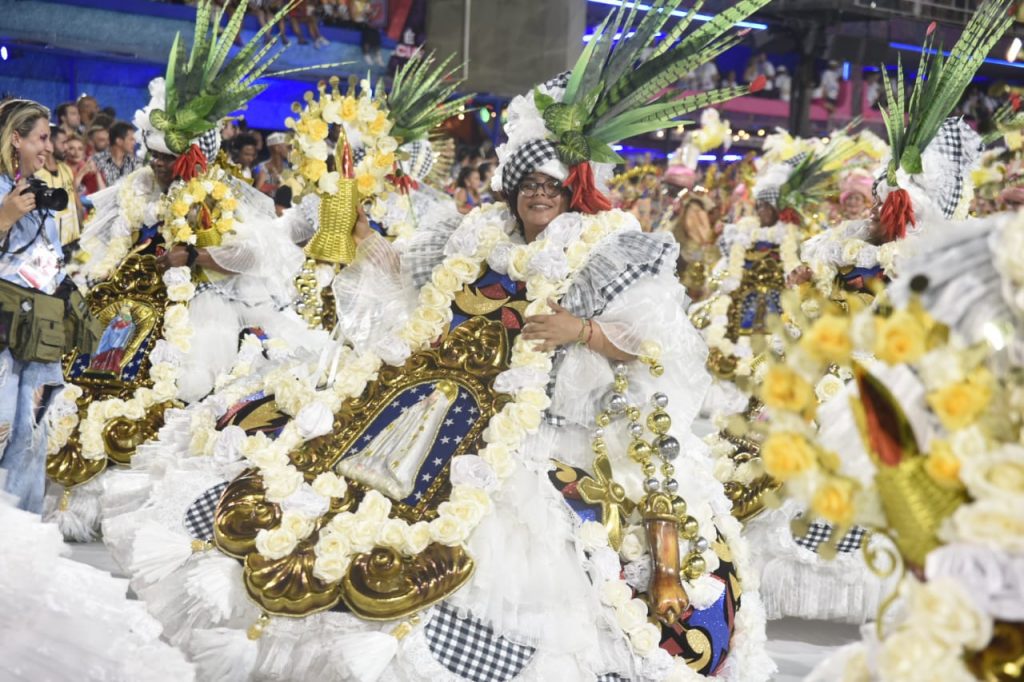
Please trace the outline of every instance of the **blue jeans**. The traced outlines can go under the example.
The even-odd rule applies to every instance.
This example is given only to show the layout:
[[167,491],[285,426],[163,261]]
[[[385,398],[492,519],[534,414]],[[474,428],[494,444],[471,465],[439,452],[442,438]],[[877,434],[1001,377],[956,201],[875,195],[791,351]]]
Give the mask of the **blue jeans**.
[[18,508],[38,513],[42,512],[45,481],[45,465],[47,444],[45,414],[56,391],[63,383],[60,363],[21,362],[13,357],[8,349],[0,352],[0,467],[6,474],[4,489],[19,498]]

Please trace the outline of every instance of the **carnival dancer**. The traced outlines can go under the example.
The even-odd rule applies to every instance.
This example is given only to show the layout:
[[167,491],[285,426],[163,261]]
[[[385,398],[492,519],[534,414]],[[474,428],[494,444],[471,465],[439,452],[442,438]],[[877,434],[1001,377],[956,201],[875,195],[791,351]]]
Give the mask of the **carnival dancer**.
[[[197,418],[191,434],[197,456],[168,455],[185,434],[168,434],[159,478],[145,490],[146,505],[127,504],[104,525],[114,553],[133,575],[133,586],[199,666],[202,679],[349,677],[360,679],[460,679],[491,670],[496,678],[590,680],[611,673],[630,679],[686,679],[696,674],[743,681],[768,679],[773,667],[766,657],[756,582],[747,573],[743,540],[689,426],[709,380],[702,369],[706,349],[683,312],[685,297],[673,271],[677,250],[669,236],[643,234],[632,217],[609,209],[595,182],[594,163],[618,160],[609,145],[623,135],[670,126],[685,111],[749,91],[738,87],[660,103],[664,84],[675,81],[696,57],[707,60],[735,41],[721,33],[765,3],[751,0],[684,37],[692,16],[679,22],[652,51],[647,42],[661,30],[670,12],[646,12],[630,38],[613,46],[613,35],[631,30],[636,14],[620,7],[600,29],[573,71],[513,100],[496,183],[508,196],[508,206],[480,207],[457,227],[422,225],[402,251],[357,220],[357,260],[336,279],[359,278],[364,286],[337,286],[339,318],[354,310],[344,293],[406,301],[404,313],[368,320],[365,339],[307,382],[282,377],[260,385],[293,417],[274,438]],[[380,456],[373,443],[402,447],[419,467]],[[183,581],[203,586],[182,597]],[[390,470],[396,483],[373,487]]]
[[273,63],[259,47],[261,35],[230,59],[226,55],[245,13],[236,10],[223,32],[209,0],[198,4],[194,42],[187,54],[179,37],[171,51],[166,77],[150,82],[150,103],[134,117],[150,156],[149,164],[93,198],[97,211],[83,233],[76,279],[90,290],[90,299],[107,328],[99,349],[80,349],[70,357],[66,371],[74,386],[58,399],[48,446],[48,471],[53,482],[48,507],[70,538],[90,539],[98,528],[99,477],[109,461],[127,465],[136,447],[156,433],[167,407],[175,401],[194,402],[211,392],[218,377],[230,370],[238,358],[240,333],[255,327],[283,352],[285,340],[313,352],[328,340],[322,332],[317,337],[294,313],[280,311],[294,299],[293,279],[303,261],[301,250],[275,229],[272,201],[211,163],[218,153],[220,120],[268,87],[251,84]]

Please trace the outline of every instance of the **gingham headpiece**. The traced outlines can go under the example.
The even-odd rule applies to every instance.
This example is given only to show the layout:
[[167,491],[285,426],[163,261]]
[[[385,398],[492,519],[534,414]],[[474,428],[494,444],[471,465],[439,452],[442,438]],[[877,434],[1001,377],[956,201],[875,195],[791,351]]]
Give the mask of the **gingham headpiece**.
[[[530,173],[543,167],[550,162],[558,162],[558,154],[554,142],[546,139],[534,139],[520,146],[504,164],[502,178],[502,189],[507,194],[514,192],[524,177]],[[564,177],[557,179],[564,180]]]

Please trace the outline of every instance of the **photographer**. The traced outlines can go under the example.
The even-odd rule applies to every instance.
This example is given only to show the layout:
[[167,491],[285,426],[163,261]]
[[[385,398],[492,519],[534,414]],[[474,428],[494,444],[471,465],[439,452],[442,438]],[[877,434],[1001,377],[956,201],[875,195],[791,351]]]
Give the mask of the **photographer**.
[[64,349],[64,302],[55,295],[65,276],[60,240],[54,216],[61,191],[52,189],[32,176],[43,167],[51,147],[48,109],[31,100],[13,99],[0,103],[0,468],[5,470],[4,488],[19,498],[19,508],[39,513],[42,508],[45,476],[44,472],[47,443],[44,418],[47,406],[63,383],[60,359]]

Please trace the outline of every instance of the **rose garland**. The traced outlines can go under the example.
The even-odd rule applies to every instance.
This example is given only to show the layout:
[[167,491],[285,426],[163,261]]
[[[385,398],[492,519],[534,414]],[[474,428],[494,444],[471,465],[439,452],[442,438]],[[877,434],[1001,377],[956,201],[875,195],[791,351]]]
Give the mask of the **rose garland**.
[[305,107],[298,102],[292,105],[299,118],[287,118],[284,124],[296,134],[292,135],[290,160],[296,170],[292,180],[299,186],[299,195],[315,191],[327,195],[336,194],[341,176],[338,170],[328,171],[327,161],[330,151],[327,140],[331,124],[342,126],[350,145],[365,152],[355,165],[354,175],[360,199],[371,199],[370,212],[378,214],[386,210],[376,206],[387,200],[389,186],[386,178],[395,168],[398,140],[388,134],[393,125],[381,101],[375,99],[368,79],[361,82],[359,95],[340,93],[338,77],[329,80],[330,90],[322,81],[318,87],[318,96],[311,92],[305,94]]
[[816,287],[826,296],[831,294],[840,267],[860,267],[865,268],[880,266],[889,277],[897,276],[897,263],[901,242],[895,241],[877,245],[850,235],[844,227],[825,231],[808,241],[803,248],[803,257],[811,269]]
[[120,264],[127,255],[134,241],[134,233],[145,224],[154,224],[159,220],[160,194],[151,170],[148,166],[132,173],[119,184],[117,196],[117,217],[108,237],[102,240],[102,244],[96,244],[103,250],[103,257],[94,262],[88,249],[91,244],[83,244],[83,251],[75,257],[82,265],[80,269],[89,281],[98,281],[106,279]]
[[[130,399],[113,398],[94,401],[88,405],[85,419],[80,421],[81,457],[92,461],[107,457],[102,435],[106,422],[115,418],[142,419],[151,406],[174,399],[177,395],[177,385],[184,353],[189,352],[193,330],[189,318],[188,303],[195,294],[195,288],[191,281],[191,271],[186,267],[170,268],[163,276],[168,298],[173,304],[164,311],[162,339],[157,341],[150,355],[152,388],[137,388]],[[55,456],[65,445],[80,420],[76,402],[82,390],[73,384],[67,386],[58,398],[50,415],[47,454]]]
[[[333,498],[344,497],[348,485],[344,478],[331,472],[321,474],[309,485],[287,454],[303,442],[330,431],[334,413],[345,399],[360,395],[385,361],[396,366],[440,336],[451,320],[451,302],[461,287],[475,280],[485,259],[496,269],[527,283],[527,316],[551,312],[547,300],[562,297],[595,246],[615,231],[637,226],[629,215],[618,211],[594,216],[567,215],[565,219],[549,226],[542,238],[528,245],[514,245],[508,237],[514,225],[505,207],[493,205],[477,208],[449,240],[446,257],[419,292],[419,306],[396,332],[388,337],[371,352],[360,353],[344,348],[335,363],[337,379],[329,390],[315,390],[316,379],[287,369],[267,377],[264,385],[294,417],[275,441],[260,433],[240,440],[235,451],[259,471],[269,501],[281,504],[283,512],[280,525],[258,532],[255,550],[271,560],[290,555],[300,541],[311,534]],[[367,493],[357,511],[338,514],[321,530],[315,549],[314,575],[330,584],[344,576],[352,556],[380,544],[410,556],[434,542],[461,545],[492,506],[488,490],[515,470],[514,454],[525,434],[536,430],[550,401],[545,390],[551,367],[551,353],[535,351],[520,336],[513,345],[509,370],[498,377],[496,386],[507,388],[514,398],[492,417],[482,436],[486,445],[475,455],[463,455],[452,463],[453,493],[433,521],[411,524],[389,517],[392,502],[375,490]],[[467,470],[487,471],[488,484],[481,483],[481,477],[462,474]]]
[[205,210],[208,214],[203,221],[208,223],[207,229],[215,230],[219,237],[234,230],[239,201],[226,172],[218,166],[211,166],[206,172],[188,181],[176,180],[161,201],[161,224],[160,231],[166,245],[179,244],[195,244],[197,240],[195,225],[197,221],[197,213]]

